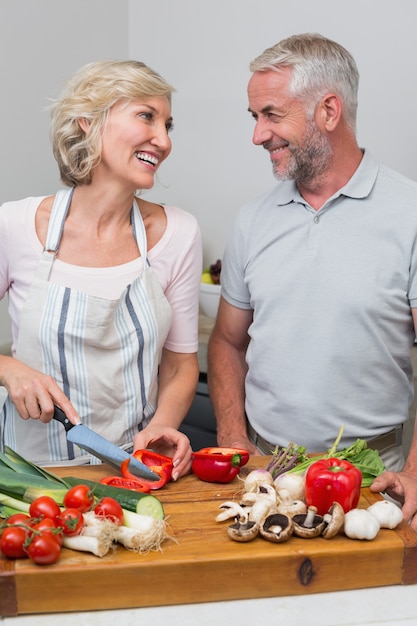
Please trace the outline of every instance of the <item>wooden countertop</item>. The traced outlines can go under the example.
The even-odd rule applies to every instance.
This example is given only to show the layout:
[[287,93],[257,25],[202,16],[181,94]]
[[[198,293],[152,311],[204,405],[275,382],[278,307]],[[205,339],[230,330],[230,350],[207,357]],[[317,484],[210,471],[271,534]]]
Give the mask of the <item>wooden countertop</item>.
[[[287,543],[273,544],[259,537],[248,543],[233,542],[226,534],[227,523],[214,522],[221,503],[233,499],[238,500],[241,486],[238,478],[226,485],[205,483],[190,475],[168,485],[156,493],[164,505],[170,537],[162,544],[162,550],[143,555],[127,551],[120,546],[101,559],[89,554],[63,549],[59,562],[49,566],[37,566],[26,559],[14,561],[0,557],[0,615],[7,616],[29,613],[45,613],[184,604],[200,602],[308,594],[320,592],[413,583],[417,582],[417,535],[404,521],[396,530],[381,530],[376,539],[370,542],[351,540],[342,535],[330,539],[303,539],[292,537]],[[107,466],[58,467],[51,470],[59,476],[72,475],[96,480],[112,472]],[[242,476],[252,469],[266,466],[267,457],[252,457],[246,467],[242,468]],[[359,506],[366,507],[381,497],[364,488]]]

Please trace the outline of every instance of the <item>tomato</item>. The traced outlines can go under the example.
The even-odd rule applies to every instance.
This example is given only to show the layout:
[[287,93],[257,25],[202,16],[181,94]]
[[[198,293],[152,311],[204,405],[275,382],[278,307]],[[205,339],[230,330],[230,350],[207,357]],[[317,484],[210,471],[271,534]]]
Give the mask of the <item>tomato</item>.
[[94,509],[94,513],[98,516],[101,516],[110,519],[119,525],[122,525],[124,519],[123,510],[120,504],[114,498],[108,497],[103,497],[99,502]]
[[94,495],[89,486],[82,484],[71,487],[65,495],[63,501],[64,506],[67,508],[71,508],[80,510],[82,512],[86,512],[92,509],[94,504]]
[[36,499],[30,504],[29,513],[32,517],[37,518],[43,518],[45,517],[49,518],[54,519],[60,514],[60,508],[59,506],[52,497],[45,495],[46,496],[41,496]]
[[67,536],[79,535],[84,525],[84,520],[82,512],[80,510],[72,508],[67,508],[61,511],[57,519],[57,523],[62,529],[63,534]]
[[15,526],[11,527],[6,527],[2,532],[0,539],[0,550],[6,557],[15,559],[22,558],[27,556],[24,547],[27,538],[27,534],[25,529],[19,526]]
[[56,562],[60,556],[61,548],[55,539],[51,534],[43,533],[39,535],[34,535],[26,549],[27,554],[32,561],[38,564],[46,565],[47,564],[52,564]]
[[32,519],[28,514],[24,513],[14,513],[7,518],[5,523],[8,525],[20,525],[29,526],[31,523]]
[[63,542],[62,537],[63,531],[58,525],[57,521],[49,518],[44,518],[38,522],[34,522],[30,527],[36,532],[29,533],[30,536],[33,536],[38,533],[51,535],[57,542],[61,547]]

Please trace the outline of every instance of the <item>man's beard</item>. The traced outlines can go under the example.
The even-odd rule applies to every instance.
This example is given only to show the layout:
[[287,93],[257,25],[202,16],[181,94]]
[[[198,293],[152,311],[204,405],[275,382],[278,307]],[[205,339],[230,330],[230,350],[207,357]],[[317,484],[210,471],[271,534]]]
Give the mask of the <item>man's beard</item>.
[[[311,120],[307,122],[306,132],[301,145],[289,145],[290,157],[285,168],[280,169],[279,164],[273,166],[273,172],[275,177],[280,181],[289,180],[294,180],[298,182],[308,182],[318,177],[328,168],[332,153],[331,145],[326,136],[319,132],[314,121]],[[268,149],[268,145],[263,146]]]

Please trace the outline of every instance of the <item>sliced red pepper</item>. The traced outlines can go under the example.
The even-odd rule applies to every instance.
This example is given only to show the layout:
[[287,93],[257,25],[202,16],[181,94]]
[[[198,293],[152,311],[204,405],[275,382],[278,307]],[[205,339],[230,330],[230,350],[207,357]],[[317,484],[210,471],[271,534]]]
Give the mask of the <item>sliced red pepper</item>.
[[[150,490],[154,490],[159,489],[164,486],[167,482],[171,480],[173,468],[173,462],[172,458],[168,457],[146,449],[133,451],[133,456],[148,467],[152,471],[160,477],[158,481],[153,481],[141,478],[140,481],[148,485]],[[137,478],[128,470],[129,459],[121,464],[121,472],[124,478],[135,479]]]
[[136,477],[132,479],[121,476],[109,476],[101,479],[99,483],[112,486],[136,491],[144,493],[149,493],[150,491],[149,485],[147,481],[142,481]]
[[362,474],[360,470],[348,461],[335,458],[319,459],[308,468],[305,479],[305,498],[307,506],[315,506],[319,515],[323,515],[327,513],[334,502],[338,502],[343,508],[345,513],[357,506],[360,496],[362,478]]
[[192,472],[201,480],[208,482],[228,483],[238,475],[241,467],[247,463],[249,459],[249,453],[247,450],[231,448],[212,447],[205,448],[193,453]]

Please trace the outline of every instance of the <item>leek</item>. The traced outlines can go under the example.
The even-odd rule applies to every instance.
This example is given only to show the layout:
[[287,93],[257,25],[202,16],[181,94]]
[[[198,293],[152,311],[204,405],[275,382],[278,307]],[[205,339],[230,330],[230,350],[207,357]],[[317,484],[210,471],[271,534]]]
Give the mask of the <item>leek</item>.
[[10,507],[20,512],[29,513],[30,504],[17,499],[6,494],[0,493],[0,503],[6,507]]
[[65,485],[65,482],[47,470],[27,460],[9,447],[5,445],[5,452],[0,454],[0,462],[4,465],[17,473],[38,477],[42,479]]

